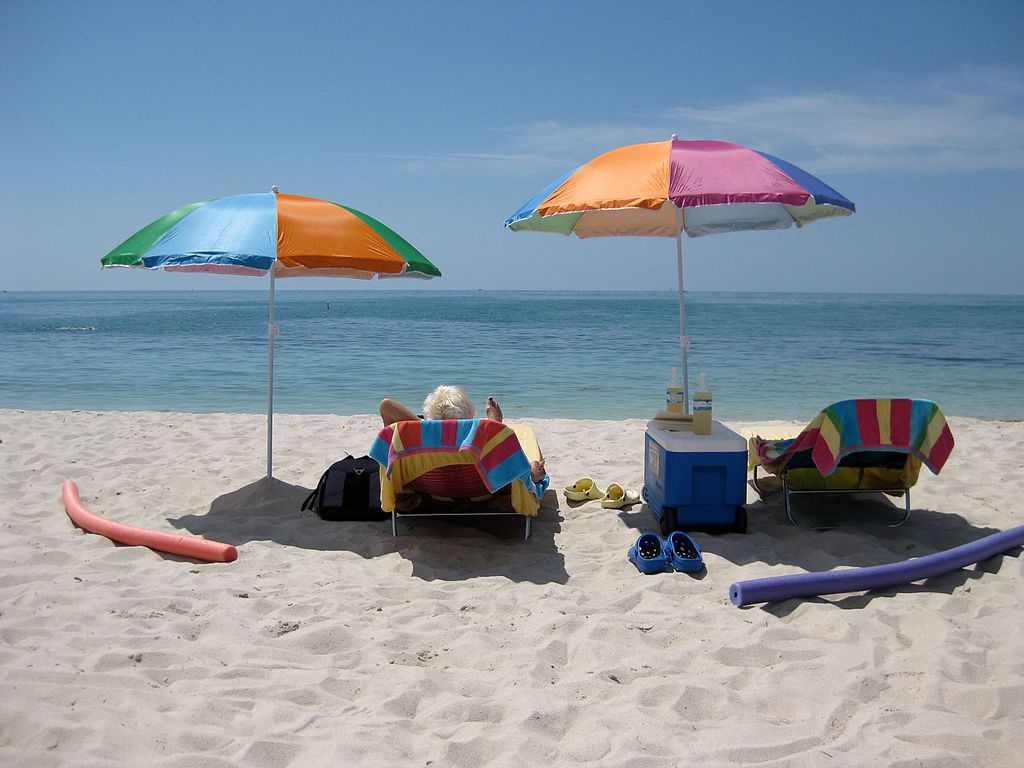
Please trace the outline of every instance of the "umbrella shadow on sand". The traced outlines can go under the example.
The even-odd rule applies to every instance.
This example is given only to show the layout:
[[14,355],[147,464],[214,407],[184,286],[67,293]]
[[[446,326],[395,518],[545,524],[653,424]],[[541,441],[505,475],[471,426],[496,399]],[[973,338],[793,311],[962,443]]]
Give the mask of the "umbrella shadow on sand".
[[[553,541],[563,522],[552,490],[545,495],[538,517],[534,519],[530,539],[523,541],[523,520],[517,516],[452,518],[426,518],[410,523],[400,519],[398,537],[391,536],[391,521],[324,521],[311,511],[301,511],[302,504],[312,489],[265,477],[214,499],[208,512],[167,519],[171,525],[197,535],[241,547],[250,542],[269,541],[285,546],[318,551],[348,551],[368,559],[397,552],[412,563],[412,576],[426,580],[455,581],[484,576],[503,576],[516,582],[567,583],[568,577],[563,557]],[[246,557],[243,549],[238,557]]]

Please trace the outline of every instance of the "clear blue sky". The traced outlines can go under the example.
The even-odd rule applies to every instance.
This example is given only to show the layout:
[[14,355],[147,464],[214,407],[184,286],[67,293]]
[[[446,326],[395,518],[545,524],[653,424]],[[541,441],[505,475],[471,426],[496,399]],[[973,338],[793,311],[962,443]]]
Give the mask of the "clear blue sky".
[[[264,280],[98,269],[98,258],[149,221],[186,203],[277,186],[284,192],[321,197],[358,208],[392,226],[440,267],[445,277],[415,288],[675,289],[675,252],[670,239],[634,238],[588,240],[502,229],[503,221],[545,184],[600,152],[625,144],[679,137],[735,141],[786,158],[823,179],[858,204],[857,215],[780,232],[732,234],[685,241],[687,289],[1024,293],[1024,2],[646,2],[218,2],[0,0],[0,290],[264,289]],[[281,288],[403,287],[412,282],[300,279]]]

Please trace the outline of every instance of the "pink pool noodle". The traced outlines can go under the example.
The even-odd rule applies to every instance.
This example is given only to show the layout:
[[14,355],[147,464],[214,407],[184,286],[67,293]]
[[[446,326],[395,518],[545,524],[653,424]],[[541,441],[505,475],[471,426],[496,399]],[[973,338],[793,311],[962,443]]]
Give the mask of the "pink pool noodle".
[[89,511],[81,501],[77,484],[71,480],[65,480],[62,486],[62,496],[66,511],[71,520],[85,531],[104,536],[120,544],[145,546],[155,550],[211,562],[231,562],[237,559],[238,553],[236,547],[218,542],[176,534],[149,530],[107,520]]

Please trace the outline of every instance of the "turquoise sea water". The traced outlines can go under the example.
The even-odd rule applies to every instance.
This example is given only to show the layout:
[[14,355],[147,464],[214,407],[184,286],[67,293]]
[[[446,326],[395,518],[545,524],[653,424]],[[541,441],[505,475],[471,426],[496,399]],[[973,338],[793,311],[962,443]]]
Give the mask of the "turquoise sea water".
[[[393,396],[418,409],[426,393],[438,383],[461,383],[479,405],[494,394],[510,417],[623,418],[648,417],[664,405],[664,389],[679,358],[677,297],[674,292],[341,291],[279,291],[276,298],[275,411],[291,413],[374,413],[381,396]],[[813,294],[692,293],[687,296],[691,383],[705,370],[714,393],[715,417],[724,420],[810,419],[821,407],[844,398],[912,396],[936,400],[948,414],[1007,419],[1024,419],[1024,297]],[[201,412],[265,412],[267,371],[267,294],[261,291],[0,293],[0,407],[29,409],[158,410]]]

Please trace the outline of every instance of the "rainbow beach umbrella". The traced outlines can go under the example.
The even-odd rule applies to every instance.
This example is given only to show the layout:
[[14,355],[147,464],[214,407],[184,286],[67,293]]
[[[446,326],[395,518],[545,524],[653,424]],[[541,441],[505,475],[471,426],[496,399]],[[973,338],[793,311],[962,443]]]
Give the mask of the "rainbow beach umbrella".
[[322,276],[367,279],[378,277],[440,277],[440,271],[407,241],[385,225],[360,211],[320,199],[279,193],[275,186],[270,193],[241,194],[187,205],[161,217],[134,234],[101,259],[101,267],[128,267],[171,271],[260,276],[269,274],[267,457],[267,478],[272,476],[274,339],[278,329],[274,322],[275,278],[280,277]]
[[684,403],[689,413],[687,354],[690,343],[686,333],[682,233],[693,237],[730,232],[800,227],[822,218],[851,215],[856,211],[853,203],[809,173],[781,159],[731,143],[718,141],[681,141],[675,136],[669,141],[629,145],[604,153],[548,185],[505,221],[505,227],[514,231],[529,230],[574,235],[581,238],[613,236],[659,236],[676,238]]

